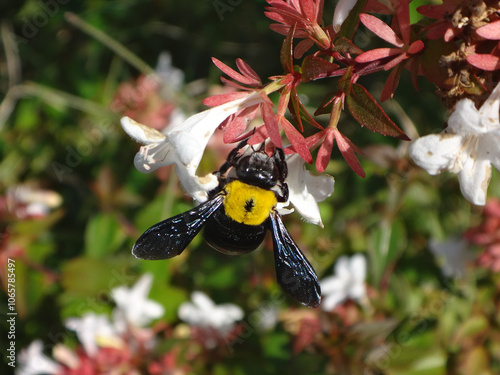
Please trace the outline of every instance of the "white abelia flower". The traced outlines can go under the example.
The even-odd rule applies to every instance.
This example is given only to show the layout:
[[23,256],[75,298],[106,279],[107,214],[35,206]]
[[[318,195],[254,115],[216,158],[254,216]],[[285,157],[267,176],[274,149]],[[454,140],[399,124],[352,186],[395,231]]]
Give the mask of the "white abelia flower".
[[466,276],[467,263],[473,259],[472,253],[469,250],[467,242],[459,238],[453,238],[446,241],[431,240],[429,243],[429,247],[434,256],[437,258],[438,263],[441,267],[443,274],[447,277],[451,277],[462,278]]
[[66,320],[65,325],[67,328],[76,332],[78,339],[83,346],[88,355],[92,357],[97,354],[99,346],[120,346],[121,340],[116,329],[109,319],[107,315],[98,315],[92,312],[84,314],[81,318],[70,318]]
[[335,275],[325,278],[320,282],[323,298],[321,306],[324,311],[331,311],[342,302],[348,299],[359,301],[363,301],[366,297],[366,288],[365,284],[366,274],[366,258],[361,254],[356,254],[350,258],[343,256],[338,259],[335,265]]
[[157,302],[147,298],[152,285],[153,277],[151,274],[144,274],[136,283],[133,287],[129,288],[125,286],[120,286],[111,290],[111,295],[117,306],[114,312],[115,323],[120,332],[127,327],[119,324],[121,321],[136,327],[144,327],[156,319],[160,318],[164,313],[164,307]]
[[160,53],[155,70],[155,73],[160,77],[161,81],[161,93],[164,99],[168,99],[176,93],[181,91],[183,85],[184,79],[184,72],[180,69],[177,68],[172,65],[172,57],[170,52],[164,51]]
[[[288,176],[286,180],[289,190],[289,201],[307,222],[315,224],[323,227],[319,207],[317,203],[322,201],[331,195],[334,191],[334,178],[328,175],[316,175],[306,170],[304,166],[305,162],[297,153],[287,157]],[[281,203],[278,208],[282,214],[286,212],[281,212]]]
[[19,355],[18,361],[19,361],[15,371],[16,375],[48,375],[57,374],[61,372],[62,368],[59,364],[43,354],[43,345],[41,340],[34,340],[27,348],[23,349]]
[[339,32],[342,24],[348,16],[350,12],[358,0],[339,0],[334,12],[333,20],[332,24],[335,32]]
[[20,218],[26,218],[43,217],[49,214],[51,210],[60,206],[62,202],[62,197],[57,192],[50,190],[44,190],[28,184],[21,184],[8,189],[6,194],[7,210]]
[[204,293],[200,291],[196,291],[192,293],[190,302],[185,302],[179,307],[178,314],[179,318],[190,325],[196,327],[213,329],[223,335],[227,334],[234,326],[236,321],[243,319],[244,314],[241,308],[236,305],[230,303],[217,305]]
[[217,128],[226,118],[244,108],[258,104],[262,101],[260,94],[253,91],[246,96],[196,114],[177,125],[168,128],[165,135],[144,125],[138,123],[127,117],[122,118],[121,125],[128,135],[138,142],[144,144],[134,159],[135,166],[141,173],[149,173],[163,166],[176,165],[176,171],[181,183],[188,194],[201,203],[207,200],[207,192],[216,187],[218,183],[217,178],[212,174],[200,178],[195,174],[209,139]]
[[461,191],[465,198],[475,205],[484,205],[486,201],[486,194],[491,176],[491,165],[500,170],[500,124],[499,120],[500,94],[500,82],[478,111],[471,99],[463,99],[458,102],[455,110],[450,116],[447,129],[441,133],[425,136],[413,142],[409,150],[410,155],[414,162],[432,175],[438,174],[445,170],[450,171],[457,174],[459,180]]

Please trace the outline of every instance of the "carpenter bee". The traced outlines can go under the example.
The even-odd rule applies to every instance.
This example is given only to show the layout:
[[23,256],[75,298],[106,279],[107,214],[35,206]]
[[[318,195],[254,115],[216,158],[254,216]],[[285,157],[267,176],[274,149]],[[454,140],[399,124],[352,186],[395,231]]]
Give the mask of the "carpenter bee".
[[219,182],[218,186],[208,193],[208,200],[195,208],[163,221],[151,227],[142,234],[133,247],[132,254],[138,258],[148,260],[166,259],[179,255],[204,227],[203,237],[210,246],[219,251],[228,254],[244,254],[255,250],[263,241],[268,230],[272,233],[277,281],[284,291],[297,301],[309,307],[317,307],[321,301],[318,279],[314,270],[288,232],[276,208],[277,202],[287,202],[289,193],[288,186],[285,181],[288,171],[284,153],[281,148],[275,148],[271,157],[264,150],[264,143],[256,151],[250,146],[243,152],[247,141],[243,141],[229,153],[227,160],[215,174]]

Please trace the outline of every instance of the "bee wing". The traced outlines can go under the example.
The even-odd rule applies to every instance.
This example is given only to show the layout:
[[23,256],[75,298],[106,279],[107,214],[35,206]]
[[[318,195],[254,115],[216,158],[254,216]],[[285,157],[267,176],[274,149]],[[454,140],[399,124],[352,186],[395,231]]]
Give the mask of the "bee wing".
[[144,232],[136,242],[131,252],[136,258],[148,260],[154,260],[167,259],[179,255],[188,245],[200,231],[208,219],[221,205],[223,201],[223,197],[219,195],[214,198],[190,210],[163,221],[153,226]]
[[316,307],[320,304],[321,298],[321,291],[317,276],[313,268],[297,246],[284,225],[280,215],[276,212],[272,212],[270,217],[274,251],[275,264],[278,283],[284,291],[299,302],[309,307]]

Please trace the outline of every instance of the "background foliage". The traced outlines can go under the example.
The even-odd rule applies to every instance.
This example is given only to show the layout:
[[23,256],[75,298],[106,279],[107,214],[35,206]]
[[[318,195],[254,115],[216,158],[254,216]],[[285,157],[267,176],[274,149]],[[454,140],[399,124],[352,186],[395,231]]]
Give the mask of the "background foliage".
[[[119,128],[119,115],[109,108],[121,83],[135,79],[141,73],[111,49],[66,21],[65,12],[72,12],[116,40],[153,67],[161,51],[170,51],[174,65],[184,71],[186,86],[174,101],[189,114],[201,109],[201,99],[219,83],[220,72],[211,62],[212,55],[231,65],[238,56],[246,61],[263,77],[280,73],[279,51],[283,37],[268,30],[270,21],[263,16],[264,1],[220,1],[231,9],[218,14],[215,1],[92,1],[42,2],[34,1],[1,5],[3,49],[0,64],[0,88],[5,97],[0,113],[0,195],[16,185],[28,183],[60,193],[63,204],[42,219],[22,220],[5,214],[0,220],[3,235],[2,268],[7,258],[16,258],[17,349],[40,337],[49,348],[59,342],[75,342],[75,335],[63,327],[64,319],[89,311],[110,312],[109,290],[121,284],[131,285],[145,271],[155,275],[150,297],[165,306],[164,322],[171,327],[178,325],[177,309],[193,290],[203,290],[218,303],[232,302],[245,309],[244,334],[218,354],[204,357],[205,363],[193,363],[192,373],[235,374],[274,373],[281,371],[292,374],[362,374],[492,374],[500,372],[499,276],[473,265],[481,249],[470,249],[471,263],[464,279],[446,278],[429,248],[429,239],[446,240],[481,222],[481,210],[464,201],[454,175],[431,177],[409,163],[403,142],[359,129],[347,115],[341,122],[344,133],[366,152],[361,161],[367,175],[363,180],[351,171],[337,150],[326,171],[336,178],[335,194],[321,205],[324,229],[301,222],[297,214],[286,216],[287,227],[311,261],[321,278],[331,275],[334,262],[340,255],[362,253],[368,257],[368,305],[348,304],[340,313],[310,312],[282,296],[273,300],[280,293],[275,282],[270,238],[262,249],[246,256],[230,257],[214,252],[198,237],[183,255],[169,261],[147,262],[134,259],[129,251],[136,238],[152,224],[192,207],[192,202],[184,196],[174,174],[141,175],[132,164],[138,146]],[[417,93],[405,73],[393,100],[382,106],[403,130],[416,128],[421,135],[441,131],[446,117],[432,86],[423,80]],[[260,332],[247,317],[271,300],[281,309],[276,327]],[[303,94],[315,106],[334,83],[324,80],[319,84],[306,85]],[[308,339],[300,328],[306,314],[313,314],[323,324],[315,336]],[[210,148],[201,166],[204,171],[216,171],[226,155]],[[362,82],[377,99],[386,77],[383,72],[364,78]],[[498,176],[494,175],[489,191],[491,197],[499,194]],[[358,36],[375,45],[381,42],[366,30]],[[326,2],[324,20],[332,16],[335,4]]]

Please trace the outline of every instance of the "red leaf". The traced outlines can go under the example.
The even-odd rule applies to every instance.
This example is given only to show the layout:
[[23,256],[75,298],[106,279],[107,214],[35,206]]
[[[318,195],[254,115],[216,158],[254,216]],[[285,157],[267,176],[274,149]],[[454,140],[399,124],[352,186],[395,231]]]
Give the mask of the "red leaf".
[[387,79],[382,91],[381,95],[381,99],[380,99],[382,102],[393,97],[393,95],[398,85],[400,77],[404,67],[404,63],[398,67],[396,69],[392,70]]
[[408,58],[408,56],[406,53],[402,53],[398,56],[397,56],[388,62],[384,65],[384,70],[389,70],[393,68],[404,60]]
[[299,2],[302,12],[302,13],[308,20],[312,21],[316,21],[316,8],[313,0],[303,0]]
[[[253,130],[251,133],[254,133],[248,139],[247,144],[250,145],[260,144],[270,137],[268,133],[265,125],[261,125]],[[248,133],[246,135],[237,140],[242,140],[248,137]]]
[[283,117],[281,117],[279,122],[282,126],[288,139],[293,146],[295,150],[307,163],[311,164],[313,160],[309,150],[306,143],[305,139],[291,123]]
[[492,40],[496,40],[500,39],[500,20],[496,21],[481,27],[476,30],[477,34],[486,39]]
[[249,122],[254,118],[259,107],[259,105],[255,105],[246,108],[232,115],[231,115],[225,128],[224,129],[223,141],[227,144],[236,142],[236,139],[244,132],[247,127]]
[[424,44],[421,40],[417,40],[413,42],[408,49],[407,52],[408,53],[413,55],[419,52],[423,49],[425,45]]
[[[314,41],[313,41],[309,39],[305,39],[301,41],[295,46],[294,55],[295,59],[301,59],[305,52],[306,52],[314,45]],[[298,35],[296,35],[296,37],[301,37]]]
[[288,104],[289,110],[294,119],[297,123],[300,131],[303,132],[303,127],[301,115],[300,110],[300,102],[296,88],[297,87],[292,87],[290,95],[290,99]]
[[212,60],[215,65],[223,72],[235,80],[241,83],[249,85],[251,85],[255,82],[253,80],[248,78],[237,72],[219,60],[213,57]]
[[[301,118],[311,125],[321,130],[323,130],[323,128],[309,113],[305,107],[300,101],[297,95],[297,98],[299,106],[300,114],[300,118]],[[300,131],[303,131],[302,127]]]
[[488,71],[492,71],[500,69],[500,57],[492,55],[486,54],[475,54],[467,56],[467,62],[472,65],[480,69]]
[[359,17],[361,22],[370,30],[375,34],[381,38],[394,45],[398,47],[403,47],[404,43],[386,23],[375,17],[365,13],[359,14]]
[[285,72],[292,73],[293,71],[293,35],[295,31],[295,23],[290,29],[288,35],[284,40],[280,52],[280,60],[283,68]]
[[261,106],[261,111],[265,126],[272,142],[277,148],[282,148],[282,141],[279,128],[278,122],[276,118],[273,110],[270,104],[264,101]]
[[355,154],[354,147],[355,147],[349,139],[343,135],[335,128],[334,133],[338,148],[346,161],[353,171],[361,177],[364,178],[366,175],[360,163]]
[[277,115],[280,116],[284,116],[290,100],[291,85],[288,85],[284,87],[280,93],[280,98],[279,96]]
[[223,94],[211,96],[206,98],[201,102],[207,106],[211,106],[209,107],[217,106],[248,96],[248,92],[233,92],[231,93]]
[[400,0],[397,9],[397,17],[399,28],[404,42],[407,46],[410,42],[410,15],[409,4],[408,0],[404,1]]
[[339,66],[335,64],[313,55],[309,55],[304,58],[302,65],[302,81],[305,82],[316,79],[328,77],[331,73],[331,72],[336,70]]
[[237,66],[240,72],[246,77],[254,81],[253,86],[262,85],[261,79],[260,78],[257,74],[246,62],[239,58],[237,58],[236,61]]
[[363,53],[355,58],[355,62],[362,63],[379,60],[396,55],[401,54],[401,48],[377,48],[379,49],[374,49]]
[[459,28],[456,28],[449,26],[444,33],[444,38],[443,36],[444,41],[448,42],[450,41],[462,32],[463,30]]
[[227,86],[235,88],[239,90],[248,90],[250,89],[246,86],[241,85],[234,81],[228,79],[222,76],[220,78],[221,82],[222,82]]
[[324,172],[330,160],[333,146],[333,141],[334,135],[333,128],[328,128],[326,131],[326,135],[324,140],[321,145],[316,158],[316,168],[319,173]]
[[385,113],[373,97],[368,92],[364,87],[358,84],[352,84],[349,95],[347,95],[347,102],[349,110],[354,118],[363,126],[365,126],[370,130],[379,133],[379,134],[392,136],[404,140],[409,140],[402,130],[395,125]]
[[417,12],[427,17],[434,19],[443,19],[445,16],[450,10],[446,7],[442,5],[424,5],[417,8]]

